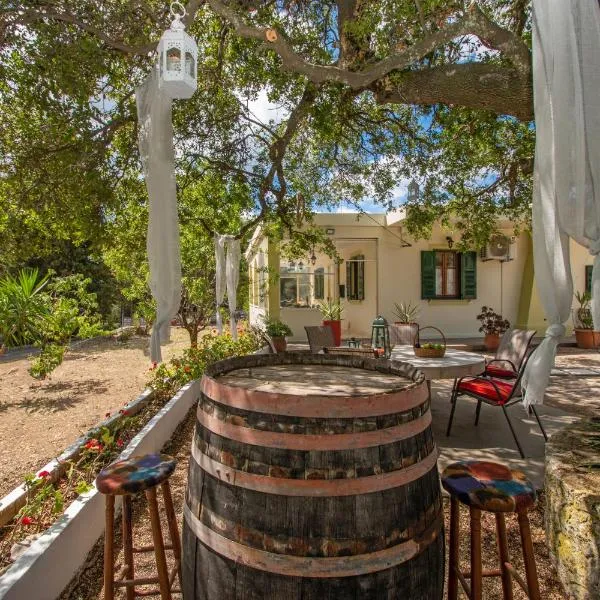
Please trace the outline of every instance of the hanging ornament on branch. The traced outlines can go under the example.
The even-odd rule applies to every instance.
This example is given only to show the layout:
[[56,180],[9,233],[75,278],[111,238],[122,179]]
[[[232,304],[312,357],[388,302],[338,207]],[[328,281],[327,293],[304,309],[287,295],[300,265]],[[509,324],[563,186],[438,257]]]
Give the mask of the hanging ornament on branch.
[[174,19],[169,30],[164,33],[159,43],[157,65],[136,90],[136,99],[138,115],[138,142],[149,201],[149,216],[147,238],[147,250],[150,274],[150,289],[158,307],[150,344],[151,361],[161,362],[161,343],[169,339],[170,321],[177,313],[181,299],[181,269],[173,139],[172,112],[172,98],[190,98],[196,89],[197,47],[194,41],[185,31],[181,20],[186,13],[184,8],[179,2],[172,2],[170,12]]

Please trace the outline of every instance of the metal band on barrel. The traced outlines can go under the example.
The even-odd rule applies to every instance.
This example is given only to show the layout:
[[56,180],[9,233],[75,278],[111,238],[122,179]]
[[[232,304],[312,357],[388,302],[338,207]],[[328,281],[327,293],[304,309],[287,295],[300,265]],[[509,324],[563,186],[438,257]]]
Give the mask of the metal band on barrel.
[[328,451],[358,449],[379,446],[411,438],[424,431],[431,425],[432,418],[429,410],[421,416],[409,422],[384,429],[363,432],[336,434],[305,434],[283,433],[260,430],[223,421],[207,413],[199,406],[197,412],[197,417],[200,424],[213,433],[238,442],[270,448],[310,451]]
[[192,456],[199,467],[212,476],[230,485],[264,493],[287,496],[327,497],[359,495],[374,492],[378,492],[405,485],[418,479],[426,474],[435,467],[438,455],[438,450],[436,445],[429,455],[414,465],[388,472],[363,477],[326,480],[320,479],[296,479],[270,476],[251,473],[232,468],[212,459],[201,451],[196,444],[192,444]]
[[386,549],[364,554],[339,557],[305,557],[273,553],[244,545],[223,536],[203,524],[192,512],[186,503],[184,507],[184,517],[185,521],[198,540],[212,550],[237,564],[281,575],[295,577],[327,578],[359,576],[392,568],[413,558],[434,542],[442,530],[442,514],[438,514],[434,522],[420,535],[410,540]]
[[201,392],[211,399],[221,404],[234,408],[273,415],[292,416],[310,418],[366,418],[404,412],[421,405],[428,399],[428,393],[425,385],[416,385],[411,383],[407,389],[371,395],[358,396],[296,395],[257,391],[221,383],[205,374],[201,381]]

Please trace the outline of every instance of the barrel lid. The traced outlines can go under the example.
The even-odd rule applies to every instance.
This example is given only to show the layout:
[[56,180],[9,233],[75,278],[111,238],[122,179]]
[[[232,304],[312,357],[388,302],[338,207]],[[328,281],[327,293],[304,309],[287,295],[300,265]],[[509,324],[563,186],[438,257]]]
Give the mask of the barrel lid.
[[407,387],[411,382],[407,378],[392,374],[384,373],[345,366],[293,364],[241,368],[230,371],[215,378],[220,383],[251,390],[290,395],[315,396],[363,396],[379,394]]

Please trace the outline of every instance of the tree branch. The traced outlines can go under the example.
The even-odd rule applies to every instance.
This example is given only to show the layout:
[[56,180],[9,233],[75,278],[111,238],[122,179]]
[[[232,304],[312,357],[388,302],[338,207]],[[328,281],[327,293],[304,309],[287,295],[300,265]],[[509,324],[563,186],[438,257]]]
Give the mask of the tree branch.
[[400,75],[384,79],[371,88],[374,92],[378,103],[395,103],[432,105],[440,103],[452,105],[459,105],[475,109],[486,109],[498,114],[512,115],[523,121],[533,120],[533,86],[531,78],[515,70],[497,65],[476,63],[463,63],[417,71],[407,72]]
[[476,4],[472,4],[461,18],[432,33],[413,45],[396,52],[361,71],[350,71],[334,65],[321,65],[312,63],[294,51],[284,36],[272,29],[255,27],[245,23],[240,14],[220,0],[207,0],[207,3],[217,15],[229,21],[239,36],[260,41],[267,47],[278,53],[285,68],[308,77],[314,84],[328,81],[343,83],[356,90],[366,88],[393,71],[404,70],[433,51],[462,35],[476,35],[487,45],[500,51],[513,62],[516,69],[529,74],[531,66],[531,59],[529,50],[521,38],[512,32],[500,27],[490,20]]

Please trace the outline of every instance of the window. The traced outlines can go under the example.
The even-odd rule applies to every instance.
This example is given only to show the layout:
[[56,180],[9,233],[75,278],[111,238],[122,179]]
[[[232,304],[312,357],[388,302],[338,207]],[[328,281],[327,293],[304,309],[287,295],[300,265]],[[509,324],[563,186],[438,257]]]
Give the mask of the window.
[[346,264],[346,292],[348,300],[365,300],[365,268],[364,255],[357,255],[350,258]]
[[316,268],[313,273],[307,266],[299,267],[294,265],[292,266],[280,266],[280,307],[295,307],[299,308],[314,307],[317,301],[323,300],[331,296],[331,290],[333,278],[333,272],[328,272],[322,267]]
[[421,251],[421,277],[422,299],[476,299],[476,252],[463,252],[445,251]]
[[315,300],[323,300],[325,297],[325,272],[323,267],[315,269],[314,275],[314,296]]
[[585,291],[591,295],[592,289],[592,279],[593,265],[586,265],[585,268]]

